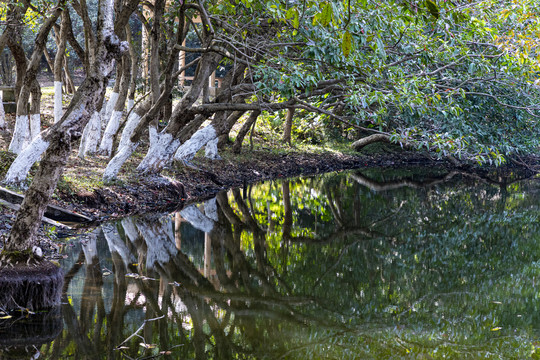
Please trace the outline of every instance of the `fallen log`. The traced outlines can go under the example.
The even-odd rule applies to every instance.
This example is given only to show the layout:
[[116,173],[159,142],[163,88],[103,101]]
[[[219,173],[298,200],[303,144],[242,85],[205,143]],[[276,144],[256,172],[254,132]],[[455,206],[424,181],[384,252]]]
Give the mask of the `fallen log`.
[[[57,227],[55,228],[71,229],[71,227],[51,219],[47,217],[43,216],[42,218],[42,222]],[[4,200],[0,199],[0,206],[3,206],[15,211],[19,211],[20,205],[10,203]]]
[[377,142],[381,142],[390,143],[390,138],[388,135],[384,134],[374,134],[360,139],[356,141],[351,145],[355,150],[359,151],[364,147],[370,144]]
[[[44,215],[47,218],[55,221],[77,223],[81,223],[92,222],[93,219],[81,214],[76,213],[72,211],[65,209],[59,207],[54,205],[48,205]],[[0,186],[0,198],[13,205],[20,205],[25,197],[10,190]]]

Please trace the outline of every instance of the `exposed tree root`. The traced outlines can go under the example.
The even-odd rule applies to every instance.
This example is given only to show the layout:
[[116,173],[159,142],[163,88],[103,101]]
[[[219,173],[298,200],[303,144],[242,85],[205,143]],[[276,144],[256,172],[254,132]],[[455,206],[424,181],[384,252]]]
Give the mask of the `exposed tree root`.
[[21,261],[22,255],[12,256],[7,256],[3,255],[4,259],[3,265],[0,268],[0,305],[3,310],[10,311],[20,309],[26,309],[32,311],[51,308],[60,304],[60,299],[63,280],[63,270],[59,267],[48,261],[40,261],[32,256],[26,255],[25,261]]

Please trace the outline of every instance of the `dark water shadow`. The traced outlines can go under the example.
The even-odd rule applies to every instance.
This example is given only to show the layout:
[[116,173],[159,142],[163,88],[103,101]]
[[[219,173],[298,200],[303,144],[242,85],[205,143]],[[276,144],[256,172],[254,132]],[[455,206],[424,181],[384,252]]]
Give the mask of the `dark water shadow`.
[[6,320],[7,315],[0,316],[0,358],[5,359],[28,359],[37,354],[42,346],[50,343],[56,339],[63,329],[63,319],[61,307],[59,306],[45,312],[39,312],[31,315],[24,313],[14,313]]

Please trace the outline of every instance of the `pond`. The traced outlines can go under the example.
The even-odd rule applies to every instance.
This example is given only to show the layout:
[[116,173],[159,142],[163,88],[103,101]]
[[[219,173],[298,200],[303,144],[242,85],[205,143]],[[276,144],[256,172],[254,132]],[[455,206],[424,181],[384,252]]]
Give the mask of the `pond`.
[[0,358],[79,359],[146,359],[150,358],[247,359],[509,359],[540,358],[540,185],[536,179],[519,181],[492,174],[485,177],[441,170],[411,169],[404,171],[368,170],[270,182],[224,192],[202,204],[192,205],[174,214],[141,215],[106,224],[64,242],[65,295],[60,310],[16,321],[10,329],[0,327]]

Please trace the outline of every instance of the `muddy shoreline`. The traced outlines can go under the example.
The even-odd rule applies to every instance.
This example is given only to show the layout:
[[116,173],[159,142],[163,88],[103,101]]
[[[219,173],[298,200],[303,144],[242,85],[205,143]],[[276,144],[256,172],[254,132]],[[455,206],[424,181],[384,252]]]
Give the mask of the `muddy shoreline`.
[[113,218],[140,213],[179,209],[187,204],[204,200],[212,197],[220,191],[268,180],[306,176],[351,169],[420,166],[451,168],[452,164],[446,161],[431,159],[425,155],[416,153],[403,153],[398,156],[390,155],[367,156],[359,154],[355,156],[336,153],[304,153],[292,152],[284,154],[274,154],[270,152],[254,151],[247,158],[231,160],[210,160],[203,158],[195,159],[190,166],[177,165],[164,171],[161,175],[139,176],[118,184],[111,184],[88,191],[75,193],[59,192],[53,203],[90,217],[100,222]]

